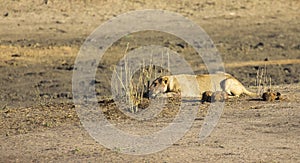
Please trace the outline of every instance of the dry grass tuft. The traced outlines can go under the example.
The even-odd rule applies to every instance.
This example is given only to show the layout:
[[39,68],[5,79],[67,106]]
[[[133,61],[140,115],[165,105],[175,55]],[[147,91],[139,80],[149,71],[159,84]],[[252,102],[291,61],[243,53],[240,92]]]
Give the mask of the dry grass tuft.
[[[126,58],[125,60],[124,67],[124,71],[122,71],[122,67],[120,73],[115,69],[113,70],[114,72],[117,76],[117,78],[121,84],[122,89],[126,92],[125,95],[125,100],[126,104],[130,106],[129,111],[135,113],[133,112],[138,112],[138,108],[143,108],[148,105],[149,101],[148,96],[148,90],[150,85],[150,81],[151,81],[159,76],[166,75],[169,71],[165,69],[162,69],[163,65],[157,66],[153,65],[153,60],[151,56],[150,59],[150,63],[151,64],[147,65],[144,59],[140,69],[132,74],[132,71],[128,65],[130,64],[128,60]],[[170,68],[169,55],[170,54],[167,54],[168,58],[168,63],[167,67]],[[165,54],[162,53],[162,63],[164,63],[164,58]],[[127,43],[127,47],[125,51],[125,56],[126,54],[129,46]],[[123,75],[122,72],[126,72]],[[121,80],[124,79],[126,80]]]
[[265,64],[263,68],[259,68],[257,71],[256,80],[257,94],[260,95],[261,95],[269,89],[270,90],[272,90],[272,79],[270,75],[268,75],[268,72],[266,64]]

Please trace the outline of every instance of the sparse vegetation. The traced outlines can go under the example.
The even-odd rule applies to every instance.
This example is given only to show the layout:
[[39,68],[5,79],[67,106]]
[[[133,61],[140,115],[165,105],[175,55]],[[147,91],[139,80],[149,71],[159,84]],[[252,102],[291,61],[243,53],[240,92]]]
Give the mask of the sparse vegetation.
[[256,81],[257,93],[258,95],[262,95],[267,89],[272,89],[272,79],[270,75],[268,73],[267,67],[265,63],[264,67],[260,68],[257,70]]
[[[145,98],[148,98],[148,95],[147,95],[149,87],[151,81],[159,76],[166,75],[169,71],[165,69],[161,68],[164,67],[163,62],[164,64],[165,55],[167,55],[167,66],[170,70],[169,53],[166,54],[162,53],[161,56],[161,62],[162,60],[160,67],[158,66],[153,65],[153,56],[150,57],[150,63],[151,64],[147,65],[144,59],[139,70],[135,72],[131,72],[133,71],[130,69],[128,58],[125,57],[124,61],[124,65],[123,67],[119,67],[118,71],[115,67],[113,71],[116,75],[117,79],[120,81],[116,82],[119,83],[121,87],[122,88],[117,88],[120,86],[117,84],[115,87],[116,93],[122,97],[123,95],[123,98],[128,107],[129,106],[130,106],[129,110],[132,112],[137,112],[140,105],[144,103],[145,102]],[[128,51],[129,44],[127,44],[127,48],[125,50],[125,56]],[[120,90],[122,90],[126,93],[122,95],[122,94]]]

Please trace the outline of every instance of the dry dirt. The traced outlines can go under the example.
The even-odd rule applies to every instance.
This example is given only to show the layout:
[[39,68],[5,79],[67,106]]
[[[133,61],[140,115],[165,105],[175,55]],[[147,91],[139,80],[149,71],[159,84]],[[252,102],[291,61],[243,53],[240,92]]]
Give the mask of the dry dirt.
[[[92,0],[71,0],[67,1],[49,0],[2,0],[0,7],[0,107],[0,162],[184,162],[300,162],[300,156],[300,111],[299,107],[300,91],[299,79],[300,67],[300,2],[296,0],[279,0],[275,1],[267,0],[240,1],[236,0],[205,0],[201,1],[191,0],[186,1],[174,0],[159,1],[133,0],[122,2],[115,0],[96,1]],[[209,137],[202,142],[198,141],[198,135],[209,104],[199,104],[198,114],[192,127],[184,137],[169,148],[157,153],[140,156],[122,154],[122,149],[114,150],[107,149],[91,138],[78,119],[72,99],[72,75],[75,59],[82,44],[88,35],[104,22],[130,10],[157,9],[173,11],[183,15],[202,27],[212,39],[221,54],[227,72],[232,74],[236,77],[247,87],[254,89],[257,71],[262,67],[266,67],[274,89],[285,96],[285,100],[270,102],[266,102],[246,97],[227,101],[222,115],[217,126]],[[197,73],[205,72],[204,64],[192,62],[199,56],[185,42],[167,34],[151,31],[147,31],[127,36],[116,42],[105,54],[105,61],[98,66],[98,74],[109,76],[112,72],[109,65],[118,61],[126,49],[133,50],[140,46],[147,45],[162,45],[173,50],[187,58]],[[116,106],[110,100],[99,105],[105,112],[107,117],[113,121],[116,125],[134,127],[139,133],[144,134],[166,125],[176,115],[176,109],[169,107],[151,122],[140,122],[133,125],[131,120],[116,110]],[[108,80],[100,75],[94,82],[99,90],[109,90],[110,86]]]

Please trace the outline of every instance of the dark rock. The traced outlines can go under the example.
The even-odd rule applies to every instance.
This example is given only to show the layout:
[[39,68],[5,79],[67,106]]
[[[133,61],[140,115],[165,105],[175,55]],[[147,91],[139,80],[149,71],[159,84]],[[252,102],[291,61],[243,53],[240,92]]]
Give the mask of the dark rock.
[[16,54],[12,54],[11,57],[21,57],[21,54],[20,54],[14,53]]
[[276,43],[275,48],[284,49],[285,49],[285,45],[283,44],[277,44]]
[[255,49],[256,49],[264,47],[264,43],[262,42],[260,42],[253,47]]
[[300,44],[295,46],[294,45],[293,49],[300,50]]
[[185,45],[182,43],[177,43],[176,46],[178,46],[182,48],[185,48]]

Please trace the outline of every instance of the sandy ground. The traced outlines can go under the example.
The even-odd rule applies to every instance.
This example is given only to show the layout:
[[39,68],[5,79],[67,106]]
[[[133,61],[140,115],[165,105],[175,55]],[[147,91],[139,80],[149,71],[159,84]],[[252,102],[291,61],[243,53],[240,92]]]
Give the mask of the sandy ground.
[[[100,1],[87,0],[83,1],[26,0],[10,1],[2,1],[0,7],[0,118],[0,162],[161,162],[299,162],[300,158],[299,148],[300,122],[299,102],[300,90],[299,82],[300,64],[300,25],[299,12],[300,4],[297,0],[259,1],[220,1],[216,0],[204,1],[159,1],[133,0],[122,2],[110,0]],[[167,149],[157,153],[140,156],[122,154],[122,149],[116,150],[111,150],[104,147],[91,138],[80,122],[72,102],[72,75],[75,59],[82,44],[89,34],[105,21],[131,10],[156,9],[173,11],[183,15],[202,27],[213,40],[223,59],[226,71],[234,75],[247,87],[254,89],[257,71],[262,67],[266,66],[274,89],[281,92],[287,99],[273,102],[265,102],[245,97],[227,101],[222,115],[218,124],[211,135],[204,142],[199,142],[198,135],[209,104],[199,104],[198,114],[190,130],[184,137]],[[150,31],[133,34],[125,37],[113,44],[107,51],[105,55],[105,60],[98,68],[99,74],[111,75],[111,71],[109,65],[116,62],[127,48],[133,50],[141,46],[149,44],[162,45],[188,58],[196,73],[206,72],[203,63],[192,62],[199,56],[182,40],[166,34]],[[153,121],[135,123],[139,133],[144,134],[166,125],[175,115],[174,108],[170,107]],[[113,103],[108,102],[100,105],[101,109],[108,110],[107,115],[114,123],[130,130],[133,122],[119,112],[108,112],[116,107]],[[96,85],[101,91],[110,89],[109,82],[100,75],[96,81]]]

